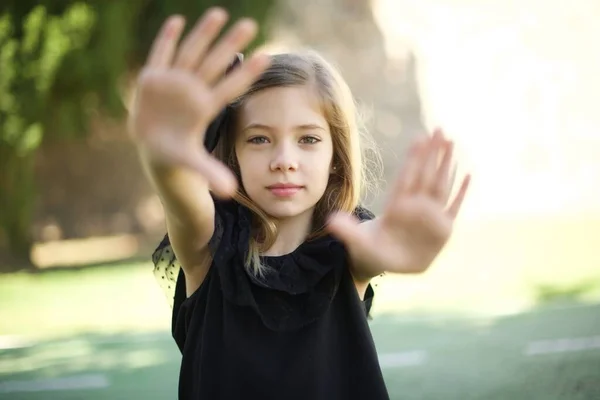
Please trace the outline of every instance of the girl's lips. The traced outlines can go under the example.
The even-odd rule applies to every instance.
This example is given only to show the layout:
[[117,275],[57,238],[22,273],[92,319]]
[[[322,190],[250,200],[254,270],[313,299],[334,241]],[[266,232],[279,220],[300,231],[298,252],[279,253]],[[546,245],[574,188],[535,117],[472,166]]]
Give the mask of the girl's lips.
[[298,193],[303,187],[302,186],[290,185],[274,185],[267,188],[271,191],[271,193],[274,195],[278,197],[291,197]]

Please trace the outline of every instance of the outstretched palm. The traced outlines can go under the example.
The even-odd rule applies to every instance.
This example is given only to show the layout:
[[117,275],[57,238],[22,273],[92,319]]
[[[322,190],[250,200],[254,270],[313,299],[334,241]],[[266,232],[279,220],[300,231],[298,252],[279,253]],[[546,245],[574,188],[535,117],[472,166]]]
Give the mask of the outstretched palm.
[[431,137],[421,138],[415,141],[385,206],[383,214],[374,221],[360,225],[349,216],[344,214],[334,216],[330,222],[330,230],[347,244],[354,263],[364,267],[367,271],[358,271],[372,276],[385,271],[406,273],[421,272],[429,266],[445,245],[451,234],[454,222],[467,191],[470,179],[468,175],[464,178],[454,199],[449,203],[449,199],[454,180],[454,174],[450,174],[453,143],[445,139],[440,131],[436,131]]
[[212,44],[227,20],[227,14],[222,9],[210,9],[198,22],[179,47],[178,42],[184,27],[184,19],[178,16],[171,17],[164,25],[153,45],[148,60],[139,77],[136,98],[128,123],[131,136],[143,153],[154,161],[172,165],[177,164],[192,168],[202,174],[215,192],[222,195],[231,195],[236,187],[236,180],[229,170],[204,150],[202,141],[206,128],[224,106],[243,93],[269,64],[268,56],[254,56],[230,74],[225,75],[225,71],[237,53],[247,46],[255,36],[257,28],[252,20],[240,20],[218,43]]

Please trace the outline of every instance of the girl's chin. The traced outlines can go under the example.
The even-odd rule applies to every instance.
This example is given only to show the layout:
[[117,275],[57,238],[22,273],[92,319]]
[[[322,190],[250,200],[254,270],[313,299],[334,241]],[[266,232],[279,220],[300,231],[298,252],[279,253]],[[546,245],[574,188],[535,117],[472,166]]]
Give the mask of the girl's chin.
[[292,218],[300,216],[312,211],[314,209],[314,205],[304,205],[294,202],[282,202],[278,204],[264,204],[264,207],[262,204],[258,204],[265,213],[271,217],[279,220]]

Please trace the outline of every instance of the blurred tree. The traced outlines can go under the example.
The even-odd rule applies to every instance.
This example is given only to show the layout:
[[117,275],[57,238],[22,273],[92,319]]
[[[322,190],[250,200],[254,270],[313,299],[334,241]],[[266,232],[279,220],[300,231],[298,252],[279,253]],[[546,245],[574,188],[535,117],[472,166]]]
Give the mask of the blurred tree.
[[[0,261],[0,271],[32,266],[30,256],[32,242],[30,228],[36,198],[33,171],[36,151],[43,141],[75,140],[86,136],[91,118],[99,114],[115,118],[122,117],[125,111],[121,91],[128,77],[143,64],[150,46],[161,24],[167,16],[176,13],[186,16],[189,29],[200,15],[210,6],[219,5],[230,11],[232,21],[242,16],[254,17],[263,27],[274,0],[247,1],[241,0],[139,0],[134,1],[52,0],[3,0],[0,6],[0,248],[7,247],[10,259]],[[265,36],[259,36],[253,45],[263,42]]]

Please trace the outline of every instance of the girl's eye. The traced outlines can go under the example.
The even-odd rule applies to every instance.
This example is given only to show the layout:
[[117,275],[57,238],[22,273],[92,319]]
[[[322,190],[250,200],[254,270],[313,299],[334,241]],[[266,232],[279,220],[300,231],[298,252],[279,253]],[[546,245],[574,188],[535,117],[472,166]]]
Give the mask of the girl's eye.
[[256,144],[260,144],[267,143],[267,139],[266,137],[258,136],[257,137],[253,137],[248,140],[248,143]]
[[300,139],[301,143],[306,144],[314,144],[319,142],[320,141],[318,138],[311,136],[306,136]]

